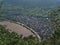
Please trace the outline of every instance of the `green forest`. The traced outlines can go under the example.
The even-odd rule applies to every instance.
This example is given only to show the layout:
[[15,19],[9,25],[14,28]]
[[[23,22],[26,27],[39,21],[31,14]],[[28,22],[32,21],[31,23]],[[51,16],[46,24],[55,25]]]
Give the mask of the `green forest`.
[[[36,38],[32,36],[26,37],[23,38],[22,35],[19,35],[14,32],[10,32],[6,29],[5,28],[4,26],[0,25],[0,45],[60,45],[60,28],[59,23],[60,19],[59,15],[55,12],[54,13],[50,13],[52,14],[48,16],[51,18],[54,18],[54,22],[53,20],[50,25],[54,28],[54,34],[53,32],[52,36],[45,40],[41,40],[41,41],[40,43],[37,39],[36,41]],[[59,9],[58,11],[60,11]]]
[[[7,27],[0,25],[0,45],[60,45],[60,8],[55,9],[57,10],[52,10],[48,12],[47,10],[48,16],[47,14],[48,19],[51,19],[51,22],[49,24],[53,29],[51,30],[54,30],[52,34],[46,39],[41,39],[41,42],[38,41],[36,37],[34,37],[31,35],[28,37],[23,37],[23,35],[18,35],[18,34],[14,32],[10,32],[7,30],[10,30],[5,28]],[[25,13],[23,14],[28,15],[30,15],[37,16],[35,15],[39,16],[39,14],[43,13],[40,9],[39,11],[39,8],[31,9],[23,9],[22,7],[22,14],[25,10]],[[0,18],[5,16],[6,15],[4,15],[0,13]],[[1,11],[2,4],[1,2],[0,9]],[[14,21],[17,21],[15,19],[14,17]],[[43,11],[45,12],[44,9]],[[21,8],[20,7],[20,9],[21,9]],[[11,10],[11,9],[10,8],[10,10]],[[13,8],[13,10],[14,10],[14,9]],[[41,12],[40,13],[40,11],[41,11]],[[46,13],[44,13],[44,14],[45,14]],[[0,20],[1,20],[2,19],[0,19]],[[30,26],[30,25],[29,24],[29,26]]]

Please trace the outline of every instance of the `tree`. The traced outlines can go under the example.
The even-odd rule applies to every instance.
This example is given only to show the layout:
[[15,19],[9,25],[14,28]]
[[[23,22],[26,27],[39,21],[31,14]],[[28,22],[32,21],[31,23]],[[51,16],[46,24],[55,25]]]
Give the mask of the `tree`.
[[57,12],[59,11],[57,9],[56,11],[52,11],[52,12],[49,16],[51,19],[51,27],[53,27],[54,31],[54,33],[53,33],[51,38],[49,38],[53,40],[51,40],[53,43],[53,45],[57,45],[58,44],[59,45],[57,41],[60,40],[60,23],[59,25],[60,20],[60,16]]

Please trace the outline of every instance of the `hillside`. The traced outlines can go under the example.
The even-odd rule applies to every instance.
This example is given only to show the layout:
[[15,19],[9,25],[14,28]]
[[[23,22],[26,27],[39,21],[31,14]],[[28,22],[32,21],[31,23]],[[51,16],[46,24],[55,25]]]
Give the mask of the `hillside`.
[[[50,24],[51,20],[52,19],[48,18],[48,16],[51,12],[51,10],[53,10],[58,9],[56,8],[60,6],[60,1],[58,0],[44,0],[46,1],[42,0],[37,0],[39,1],[35,0],[3,0],[3,5],[0,11],[0,14],[4,15],[4,16],[0,18],[2,20],[10,20],[15,22],[19,22],[24,24],[33,29],[37,32],[38,32],[38,33],[42,38],[46,38],[50,36],[51,33],[53,33],[52,28],[49,24]],[[48,32],[47,33],[47,31],[48,31]],[[47,36],[47,34],[48,34],[48,35]]]
[[60,45],[60,0],[0,0],[0,45]]
[[33,37],[32,35],[27,37],[23,37],[23,35],[19,35],[15,32],[10,32],[8,28],[7,30],[6,27],[1,25],[0,26],[0,45],[34,45],[32,44],[37,45],[39,45],[39,40],[38,42],[37,38]]

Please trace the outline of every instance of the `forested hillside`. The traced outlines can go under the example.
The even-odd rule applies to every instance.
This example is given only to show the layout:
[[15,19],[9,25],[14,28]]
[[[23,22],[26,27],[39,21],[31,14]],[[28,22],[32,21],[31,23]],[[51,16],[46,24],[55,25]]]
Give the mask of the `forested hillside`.
[[[51,26],[49,24],[52,21],[47,17],[50,14],[51,10],[56,10],[57,8],[56,7],[59,7],[59,5],[60,3],[59,3],[59,0],[46,0],[45,2],[44,0],[3,0],[2,2],[3,2],[3,4],[1,9],[1,13],[4,16],[1,18],[1,20],[12,20],[12,21],[19,22],[24,24],[30,27],[31,28],[38,32],[39,35],[43,38],[49,37],[50,33],[53,33],[53,31],[51,31],[52,29]],[[44,6],[44,8],[42,8]],[[46,30],[48,30],[46,31]],[[51,6],[52,6],[52,7]],[[50,7],[51,7],[51,8]],[[48,31],[48,32],[47,32]],[[47,35],[48,34],[48,35]]]
[[21,35],[16,34],[18,33],[13,32],[9,32],[4,26],[0,25],[0,45],[39,45],[39,44],[38,40],[34,37],[32,36],[22,38],[24,37]]
[[51,21],[50,25],[53,29],[51,30],[53,30],[53,34],[50,36],[48,36],[50,37],[45,40],[41,40],[41,42],[39,42],[36,38],[32,36],[26,37],[23,38],[22,35],[18,35],[17,33],[13,32],[9,32],[8,29],[7,30],[4,26],[0,25],[0,45],[60,45],[60,22],[59,24],[60,20],[60,16],[59,13],[60,15],[59,11],[60,13],[60,8],[55,11],[52,11],[50,15],[47,16],[51,19]]
[[[36,38],[32,39],[31,37],[26,38],[28,39],[24,38],[21,38],[18,36],[19,37],[17,43],[16,41],[16,45],[21,45],[19,44],[24,45],[60,45],[60,6],[59,8],[60,4],[60,0],[3,0],[1,4],[3,6],[0,6],[1,10],[0,8],[0,21],[2,21],[6,20],[7,21],[8,20],[16,22],[19,22],[26,25],[27,26],[33,29],[39,34],[41,38],[41,42],[39,42],[36,40],[34,39]],[[10,40],[8,39],[6,39],[7,40],[9,40],[6,42],[6,45],[7,45],[11,43],[11,41],[10,43],[11,37]],[[4,42],[0,44],[3,45],[5,44],[5,39],[4,37],[4,40],[1,40],[1,42]],[[8,33],[6,32],[8,31],[2,31],[5,32],[3,33],[1,33],[2,35],[3,38],[5,35],[5,34],[4,33]],[[13,39],[12,41],[14,43],[10,45],[15,45],[15,40],[13,36],[14,41]],[[6,30],[4,28],[2,29],[1,27],[1,30]],[[6,35],[8,35],[10,35],[10,33],[8,30],[9,34]],[[14,33],[13,35],[15,35]],[[8,38],[7,36],[6,38]]]

